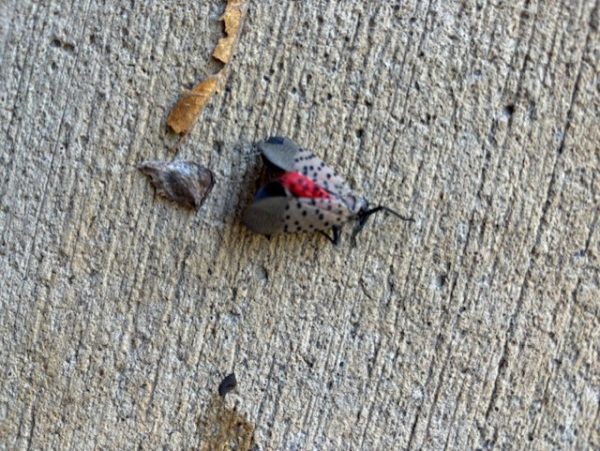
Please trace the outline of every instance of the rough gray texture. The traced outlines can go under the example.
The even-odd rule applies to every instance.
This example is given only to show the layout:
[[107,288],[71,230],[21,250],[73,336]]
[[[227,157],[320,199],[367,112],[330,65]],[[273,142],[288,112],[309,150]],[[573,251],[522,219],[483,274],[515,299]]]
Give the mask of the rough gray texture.
[[[158,198],[135,164],[144,160],[173,158],[166,149],[175,140],[164,132],[166,115],[180,94],[212,70],[208,58],[221,32],[222,1],[1,1],[0,188],[0,440],[2,448],[137,448],[214,446],[219,421],[238,410],[260,449],[492,449],[591,449],[600,447],[600,179],[599,11],[597,0],[447,1],[251,1],[226,91],[213,100],[177,156],[201,161],[215,171],[217,186],[197,215]],[[380,215],[361,234],[357,248],[350,248],[347,229],[337,249],[318,235],[279,236],[270,240],[252,235],[239,224],[239,213],[252,194],[259,164],[250,144],[271,134],[284,134],[309,147],[347,176],[358,192],[416,218],[414,225]],[[215,394],[221,379],[235,369],[239,388],[221,405]]]

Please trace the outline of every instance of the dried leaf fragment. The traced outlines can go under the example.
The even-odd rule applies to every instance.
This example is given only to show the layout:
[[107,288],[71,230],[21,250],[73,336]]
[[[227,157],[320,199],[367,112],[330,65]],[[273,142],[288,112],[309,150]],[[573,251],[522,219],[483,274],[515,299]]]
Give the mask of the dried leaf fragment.
[[167,119],[167,126],[175,133],[181,135],[187,134],[192,128],[204,108],[215,91],[221,91],[226,80],[228,72],[227,68],[240,32],[244,14],[244,5],[246,0],[227,0],[224,14],[221,18],[224,22],[226,36],[219,40],[213,54],[214,58],[226,64],[224,68],[215,74],[197,85],[189,92],[183,95],[171,110]]
[[242,17],[243,13],[242,8],[245,1],[239,0],[228,0],[228,2],[223,15],[221,19],[224,20],[226,37],[220,38],[213,53],[214,58],[226,64],[229,62],[233,53],[234,46],[241,29]]
[[158,195],[178,203],[186,207],[194,209],[199,209],[212,189],[214,182],[214,177],[212,172],[207,168],[196,162],[188,160],[178,160],[173,162],[153,161],[145,161],[138,165],[138,169],[149,177],[152,184],[155,188]]
[[171,111],[167,119],[167,125],[175,134],[184,134],[189,132],[200,114],[216,89],[218,82],[215,77],[211,77],[196,85],[193,89],[182,96]]

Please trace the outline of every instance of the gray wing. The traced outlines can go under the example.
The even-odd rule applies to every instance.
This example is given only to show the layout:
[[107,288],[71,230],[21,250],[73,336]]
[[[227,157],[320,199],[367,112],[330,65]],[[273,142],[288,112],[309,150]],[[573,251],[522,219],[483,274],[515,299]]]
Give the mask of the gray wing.
[[272,164],[285,171],[292,172],[299,172],[308,177],[327,191],[344,199],[353,195],[353,193],[346,180],[311,152],[302,148],[293,141],[288,138],[282,137],[271,137],[266,140],[259,143],[258,147],[264,157]]
[[289,205],[289,197],[267,197],[254,202],[245,209],[242,216],[243,223],[251,230],[256,233],[267,235],[271,235],[284,229],[284,217],[285,207]]
[[297,144],[288,138],[273,136],[261,142],[257,146],[263,156],[272,164],[285,171],[295,171],[294,166],[294,160],[300,148]]

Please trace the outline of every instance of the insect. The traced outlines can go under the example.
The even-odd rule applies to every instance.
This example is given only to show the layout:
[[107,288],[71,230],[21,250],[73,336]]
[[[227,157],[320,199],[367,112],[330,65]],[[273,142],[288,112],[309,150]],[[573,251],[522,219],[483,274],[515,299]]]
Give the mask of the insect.
[[[335,245],[339,243],[341,225],[354,219],[356,223],[352,235],[352,242],[365,225],[369,217],[375,213],[382,211],[388,212],[405,221],[413,221],[413,219],[401,215],[387,207],[380,205],[370,209],[366,199],[355,194],[344,179],[308,150],[303,149],[290,139],[283,137],[271,137],[257,144],[266,164],[269,181],[257,191],[253,203],[247,207],[243,213],[242,219],[245,225],[254,232],[269,236],[278,232],[320,232]],[[325,232],[332,230],[331,236]]]

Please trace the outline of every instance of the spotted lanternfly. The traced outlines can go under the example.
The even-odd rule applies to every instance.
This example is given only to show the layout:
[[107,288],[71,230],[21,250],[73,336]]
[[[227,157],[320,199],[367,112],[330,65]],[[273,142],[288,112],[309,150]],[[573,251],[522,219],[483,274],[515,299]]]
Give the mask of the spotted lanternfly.
[[[344,179],[311,152],[301,148],[287,137],[271,137],[258,144],[271,179],[257,191],[253,203],[246,208],[243,214],[243,221],[248,228],[255,232],[269,236],[278,232],[286,232],[317,231],[325,235],[334,245],[339,243],[341,225],[354,219],[356,223],[352,235],[353,240],[362,229],[371,215],[380,211],[386,211],[403,220],[412,221],[412,218],[405,217],[386,207],[380,205],[369,209],[367,200],[355,194]],[[327,234],[328,230],[332,230],[332,237]]]

